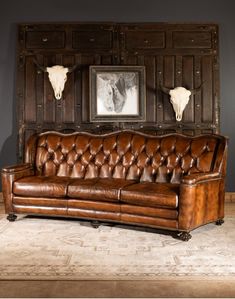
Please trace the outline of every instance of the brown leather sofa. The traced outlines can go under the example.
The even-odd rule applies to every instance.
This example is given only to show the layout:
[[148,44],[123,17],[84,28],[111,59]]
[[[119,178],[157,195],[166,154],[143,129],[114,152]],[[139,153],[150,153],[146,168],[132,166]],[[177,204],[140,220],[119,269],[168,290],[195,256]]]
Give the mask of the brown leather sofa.
[[180,239],[186,241],[191,238],[190,231],[202,225],[212,222],[222,225],[224,216],[224,191],[227,149],[227,139],[219,135],[202,135],[195,137],[173,134],[161,136],[154,136],[132,131],[122,131],[101,135],[94,135],[87,133],[81,133],[63,134],[55,132],[47,132],[31,136],[28,141],[25,152],[25,164],[7,167],[2,170],[2,183],[5,208],[9,221],[14,221],[17,214],[59,215],[69,217],[75,217],[92,220],[93,226],[98,226],[100,221],[109,221],[165,229],[175,231]]

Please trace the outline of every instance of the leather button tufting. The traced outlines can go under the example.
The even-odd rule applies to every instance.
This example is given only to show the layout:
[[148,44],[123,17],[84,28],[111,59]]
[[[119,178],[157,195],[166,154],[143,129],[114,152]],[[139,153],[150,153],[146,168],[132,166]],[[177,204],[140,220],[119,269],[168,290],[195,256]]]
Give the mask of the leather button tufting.
[[211,161],[216,145],[216,140],[212,138],[206,138],[202,137],[191,140],[183,136],[169,136],[158,138],[149,137],[148,140],[143,136],[127,132],[124,132],[117,135],[102,137],[92,137],[81,134],[62,137],[51,135],[44,135],[39,138],[37,154],[37,166],[38,172],[44,175],[56,175],[56,174],[73,176],[86,177],[103,176],[116,178],[142,180],[162,182],[180,182],[183,173],[205,171],[209,171]]

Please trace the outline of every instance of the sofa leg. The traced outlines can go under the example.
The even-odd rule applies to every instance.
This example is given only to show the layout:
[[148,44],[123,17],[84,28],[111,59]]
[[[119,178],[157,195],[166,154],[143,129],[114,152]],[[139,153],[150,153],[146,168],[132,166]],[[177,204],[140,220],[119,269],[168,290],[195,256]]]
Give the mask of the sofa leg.
[[178,238],[183,241],[189,241],[192,237],[190,233],[188,232],[182,232],[178,234]]
[[91,224],[93,228],[98,228],[100,226],[100,222],[98,221],[92,221]]
[[224,220],[222,219],[220,219],[216,221],[216,225],[220,225],[219,226],[223,224],[224,222]]
[[7,216],[7,220],[11,221],[9,222],[14,222],[16,220],[17,216],[14,214],[10,214]]

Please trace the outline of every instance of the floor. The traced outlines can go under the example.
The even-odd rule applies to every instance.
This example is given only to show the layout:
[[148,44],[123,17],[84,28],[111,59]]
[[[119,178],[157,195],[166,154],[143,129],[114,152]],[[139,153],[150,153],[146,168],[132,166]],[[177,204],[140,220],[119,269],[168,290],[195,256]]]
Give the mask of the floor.
[[[24,281],[0,281],[0,298],[77,298],[103,298],[129,298],[160,298],[230,298],[235,298],[235,279],[223,281],[223,280],[216,280],[205,281],[199,280],[172,280],[138,281]],[[235,202],[227,202],[225,208],[226,215],[235,216]],[[0,213],[4,213],[3,205],[0,201]]]

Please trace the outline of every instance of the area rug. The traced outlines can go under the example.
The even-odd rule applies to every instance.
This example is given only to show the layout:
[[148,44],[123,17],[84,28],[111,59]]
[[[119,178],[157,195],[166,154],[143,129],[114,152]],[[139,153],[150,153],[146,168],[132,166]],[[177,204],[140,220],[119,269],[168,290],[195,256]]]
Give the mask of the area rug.
[[183,242],[174,238],[169,234],[151,229],[135,228],[128,226],[103,224],[97,229],[92,228],[89,222],[70,219],[58,219],[20,216],[16,222],[10,223],[4,218],[0,217],[0,280],[108,280],[144,280],[184,278],[193,279],[200,277],[200,279],[227,278],[235,277],[235,218],[226,218],[224,225],[220,226],[209,224],[192,232],[192,239],[188,242]]

